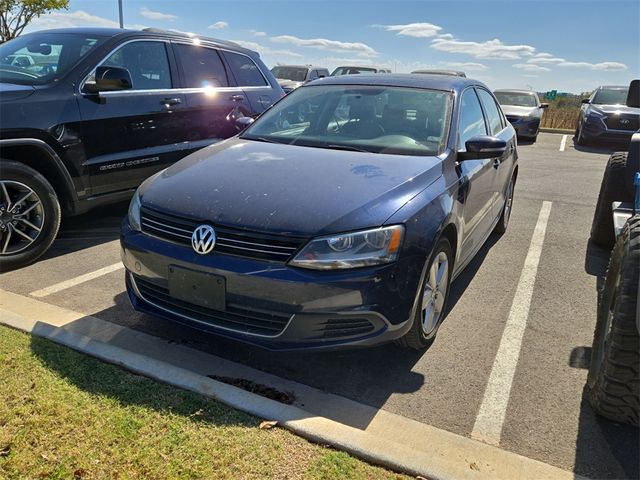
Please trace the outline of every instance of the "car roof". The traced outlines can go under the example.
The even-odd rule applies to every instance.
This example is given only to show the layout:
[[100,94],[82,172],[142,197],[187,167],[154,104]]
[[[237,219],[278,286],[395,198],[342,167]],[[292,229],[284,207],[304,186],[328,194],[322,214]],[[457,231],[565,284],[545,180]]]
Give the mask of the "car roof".
[[627,90],[629,89],[629,85],[623,86],[625,85],[601,85],[603,86],[599,86],[598,89],[614,89]]
[[478,85],[487,88],[483,83],[473,79],[463,77],[432,74],[392,74],[376,75],[359,74],[355,75],[345,75],[328,77],[313,81],[313,85],[324,84],[351,85],[372,85],[419,88],[425,88],[448,91],[456,91],[461,90],[469,86]]
[[493,91],[495,92],[494,93],[500,92],[505,93],[513,93],[533,95],[537,95],[537,92],[529,90],[509,89],[497,89]]
[[44,30],[30,33],[33,34],[46,34],[50,33],[63,34],[75,34],[92,35],[110,37],[120,36],[125,37],[129,36],[142,37],[147,36],[157,38],[158,36],[173,39],[184,39],[192,41],[196,38],[200,41],[206,43],[229,48],[246,53],[250,53],[258,55],[255,51],[245,48],[235,42],[183,32],[172,31],[153,28],[146,28],[142,30],[113,28],[91,27],[75,27],[71,28],[65,28]]
[[296,68],[315,69],[321,69],[328,70],[326,69],[328,68],[319,66],[311,65],[301,65],[287,64],[284,64],[280,65],[276,65],[271,68],[274,68],[279,67],[292,68]]
[[433,74],[450,75],[466,77],[465,72],[461,71],[454,70],[440,69],[421,69],[410,72],[416,74]]

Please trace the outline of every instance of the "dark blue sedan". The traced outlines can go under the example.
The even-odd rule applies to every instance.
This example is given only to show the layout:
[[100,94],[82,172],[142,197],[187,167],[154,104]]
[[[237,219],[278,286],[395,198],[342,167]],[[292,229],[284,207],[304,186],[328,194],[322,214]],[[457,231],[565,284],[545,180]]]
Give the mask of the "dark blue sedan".
[[198,151],[146,181],[137,191],[123,225],[121,238],[129,297],[137,310],[271,349],[318,348],[371,345],[394,340],[409,348],[429,347],[445,314],[450,282],[463,270],[493,231],[501,233],[507,228],[518,170],[515,133],[488,88],[475,80],[437,75],[356,75],[322,79],[305,85],[281,100],[238,136]]

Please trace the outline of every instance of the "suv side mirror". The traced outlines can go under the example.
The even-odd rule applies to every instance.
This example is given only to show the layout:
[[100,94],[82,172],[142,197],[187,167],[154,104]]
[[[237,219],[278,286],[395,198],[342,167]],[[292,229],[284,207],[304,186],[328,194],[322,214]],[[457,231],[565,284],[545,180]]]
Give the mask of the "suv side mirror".
[[129,70],[125,68],[100,66],[96,68],[95,79],[95,83],[89,84],[85,84],[84,89],[91,93],[96,93],[106,91],[116,91],[127,90],[133,88],[133,84]]
[[588,104],[590,103],[590,99],[586,98],[584,99],[582,99],[581,102],[583,104]]
[[540,108],[545,109],[549,107],[549,104],[547,103],[542,103],[541,105],[540,103]]
[[506,150],[507,145],[506,141],[496,137],[485,135],[479,135],[468,140],[465,144],[466,152],[458,152],[458,160],[462,161],[465,160],[494,158],[503,155]]
[[640,108],[640,79],[635,79],[630,82],[629,90],[626,102],[626,106],[634,108]]

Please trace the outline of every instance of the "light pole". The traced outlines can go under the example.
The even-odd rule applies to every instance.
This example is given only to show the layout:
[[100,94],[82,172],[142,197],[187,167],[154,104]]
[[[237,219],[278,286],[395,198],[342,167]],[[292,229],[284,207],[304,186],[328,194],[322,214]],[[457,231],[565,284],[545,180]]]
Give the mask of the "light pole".
[[123,11],[122,0],[118,0],[119,16],[119,24],[121,29],[125,28],[124,27],[123,20]]

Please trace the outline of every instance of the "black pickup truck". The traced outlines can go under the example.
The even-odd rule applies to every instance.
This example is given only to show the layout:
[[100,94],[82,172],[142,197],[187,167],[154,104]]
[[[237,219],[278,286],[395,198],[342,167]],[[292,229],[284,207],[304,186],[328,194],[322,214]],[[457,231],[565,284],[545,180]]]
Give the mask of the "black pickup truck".
[[96,206],[126,200],[144,179],[197,149],[235,135],[250,118],[258,115],[285,94],[257,53],[230,42],[152,29],[141,31],[113,29],[76,28],[43,31],[21,36],[0,46],[0,271],[16,268],[34,261],[50,247],[58,231],[61,216],[83,213]]

